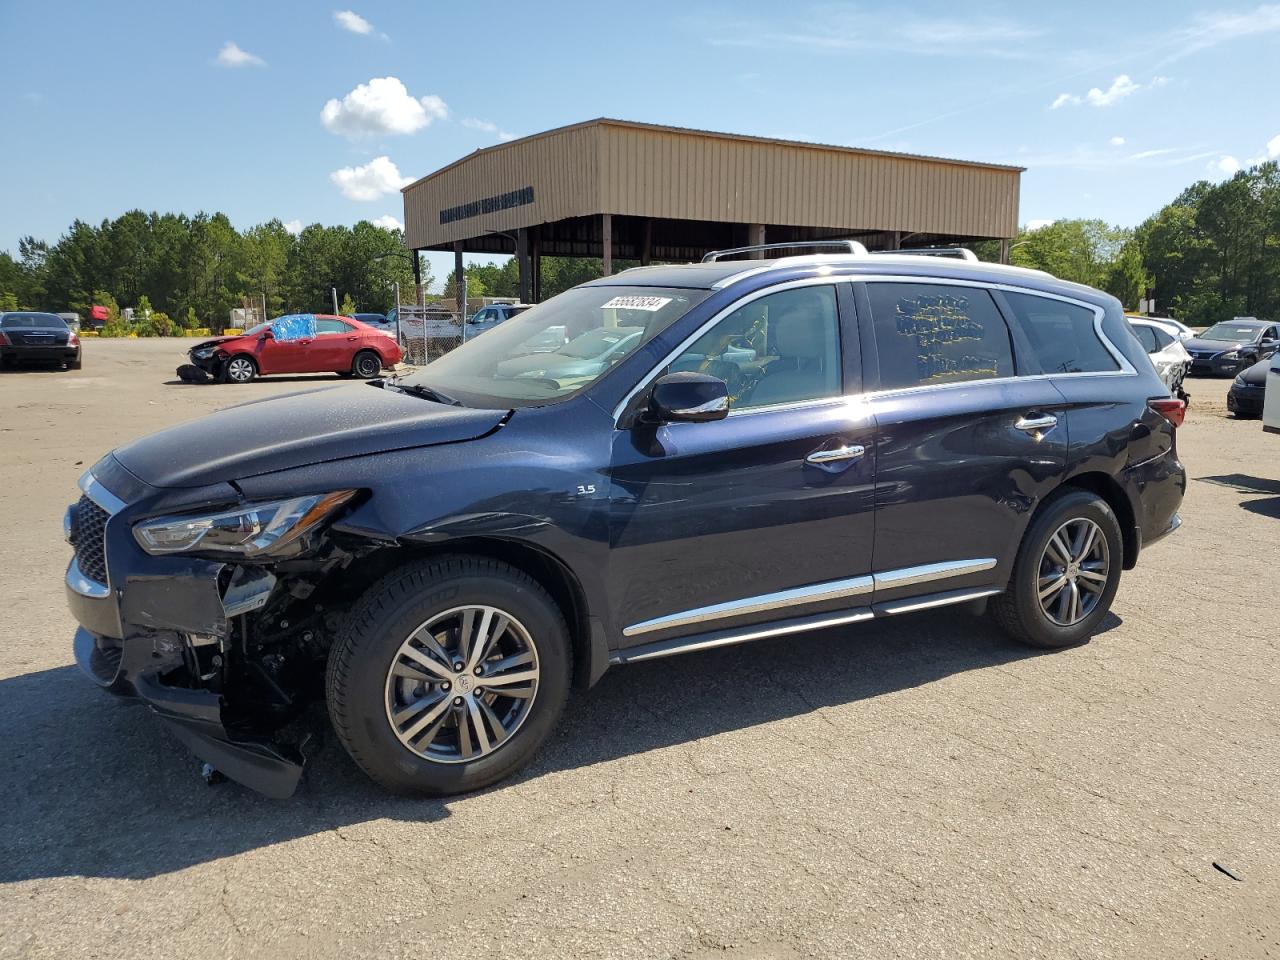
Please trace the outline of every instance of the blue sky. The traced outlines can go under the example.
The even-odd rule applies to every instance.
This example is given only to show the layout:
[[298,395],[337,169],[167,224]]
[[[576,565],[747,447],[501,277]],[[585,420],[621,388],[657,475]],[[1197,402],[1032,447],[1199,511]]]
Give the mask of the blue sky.
[[29,233],[54,242],[76,216],[94,223],[129,209],[226,212],[239,228],[276,217],[290,224],[404,217],[397,185],[501,140],[599,116],[1024,165],[1022,222],[1094,216],[1134,225],[1197,178],[1220,179],[1239,165],[1280,154],[1280,4],[1123,3],[790,2],[504,3],[422,0],[331,5],[294,2],[0,2],[0,248],[15,251],[18,237]]

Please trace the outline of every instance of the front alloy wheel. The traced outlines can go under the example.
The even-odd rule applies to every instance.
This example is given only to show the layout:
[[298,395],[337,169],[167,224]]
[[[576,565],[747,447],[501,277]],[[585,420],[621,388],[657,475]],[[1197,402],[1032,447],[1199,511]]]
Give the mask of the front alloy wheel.
[[254,378],[256,371],[253,361],[246,357],[239,356],[231,358],[226,364],[225,375],[227,380],[234,383],[247,383]]
[[1097,523],[1082,516],[1062,524],[1048,540],[1041,558],[1038,582],[1039,603],[1046,617],[1057,626],[1069,627],[1082,622],[1093,612],[1108,582],[1109,554],[1106,539]]
[[402,642],[386,677],[386,713],[396,737],[407,748],[422,758],[439,763],[461,763],[484,757],[503,745],[522,725],[533,707],[538,689],[539,669],[536,649],[526,628],[512,615],[491,605],[472,605],[446,610],[420,625]]

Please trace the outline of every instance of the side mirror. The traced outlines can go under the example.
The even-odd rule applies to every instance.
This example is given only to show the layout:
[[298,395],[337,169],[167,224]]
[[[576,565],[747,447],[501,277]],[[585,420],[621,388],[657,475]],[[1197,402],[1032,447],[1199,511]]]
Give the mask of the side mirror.
[[653,423],[676,422],[704,422],[724,419],[729,413],[729,400],[727,384],[721,379],[697,372],[679,372],[666,375],[657,380],[652,387],[645,419]]
[[264,330],[260,336],[260,340],[274,340],[274,335],[272,330],[269,328]]

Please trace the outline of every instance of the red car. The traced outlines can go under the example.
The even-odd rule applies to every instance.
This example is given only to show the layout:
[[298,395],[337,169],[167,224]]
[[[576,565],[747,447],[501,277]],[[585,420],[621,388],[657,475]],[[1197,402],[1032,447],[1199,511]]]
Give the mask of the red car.
[[[401,361],[401,351],[394,337],[350,317],[329,315],[314,315],[314,334],[279,340],[274,332],[276,321],[261,324],[238,336],[224,336],[199,343],[188,352],[192,365],[222,382],[245,383],[264,375],[328,372],[370,380]],[[184,368],[178,373],[186,379]]]

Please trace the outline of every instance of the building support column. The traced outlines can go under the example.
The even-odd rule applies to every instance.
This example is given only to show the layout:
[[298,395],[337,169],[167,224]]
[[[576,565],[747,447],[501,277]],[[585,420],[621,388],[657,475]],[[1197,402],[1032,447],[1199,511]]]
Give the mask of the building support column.
[[531,303],[539,303],[542,299],[542,262],[540,228],[534,228],[531,245],[532,253]]
[[461,321],[465,322],[467,307],[467,286],[463,260],[463,241],[454,241],[455,273],[455,288],[457,307]]
[[612,223],[611,214],[605,213],[602,217],[602,246],[603,276],[609,276],[613,274],[612,239]]
[[411,251],[413,260],[413,275],[415,290],[415,305],[423,305],[424,293],[422,286],[421,263],[421,255],[420,251],[415,249]]
[[[764,224],[747,224],[747,246],[756,246],[766,243],[766,229]],[[749,253],[749,259],[764,259],[764,253],[760,251]]]
[[516,254],[518,262],[519,286],[519,298],[522,303],[530,303],[531,289],[530,262],[529,253],[528,232],[527,228],[518,228],[516,242]]
[[652,242],[652,218],[646,218],[644,223],[643,238],[640,260],[641,264],[645,266],[649,265],[651,260]]
[[1007,237],[1000,240],[1000,263],[1007,264],[1010,262],[1010,241]]
[[887,249],[892,250],[900,250],[902,236],[901,231],[890,231],[887,238],[888,244]]

